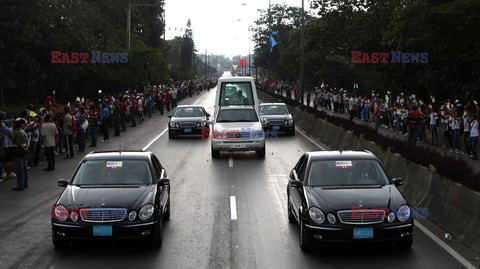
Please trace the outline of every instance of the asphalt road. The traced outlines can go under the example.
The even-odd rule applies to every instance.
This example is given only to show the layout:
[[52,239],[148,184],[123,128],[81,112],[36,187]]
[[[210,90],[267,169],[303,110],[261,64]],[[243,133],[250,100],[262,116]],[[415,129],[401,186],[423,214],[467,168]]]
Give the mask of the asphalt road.
[[[415,227],[415,240],[411,250],[402,252],[390,246],[380,245],[338,245],[305,253],[300,250],[298,239],[298,227],[288,222],[286,214],[286,193],[287,175],[303,152],[318,149],[314,144],[298,133],[295,137],[280,136],[278,140],[267,141],[267,157],[263,160],[257,159],[254,153],[221,154],[221,159],[212,160],[210,154],[210,142],[202,140],[198,137],[169,140],[166,132],[147,148],[156,154],[168,172],[172,186],[172,218],[164,225],[164,242],[161,249],[151,249],[140,242],[76,243],[66,250],[55,250],[51,242],[50,208],[63,189],[56,185],[57,179],[70,177],[81,156],[77,155],[73,160],[58,160],[55,172],[44,172],[40,166],[29,171],[29,189],[21,192],[11,192],[15,180],[0,184],[0,268],[353,268],[462,268],[463,266],[421,231]],[[168,117],[156,114],[135,129],[131,128],[119,138],[114,138],[107,144],[101,144],[99,150],[118,149],[120,139],[123,148],[143,148],[167,128]],[[212,113],[215,93],[211,91],[187,100],[184,104],[196,102],[206,105],[208,111]],[[236,201],[236,220],[232,220],[231,199]]]

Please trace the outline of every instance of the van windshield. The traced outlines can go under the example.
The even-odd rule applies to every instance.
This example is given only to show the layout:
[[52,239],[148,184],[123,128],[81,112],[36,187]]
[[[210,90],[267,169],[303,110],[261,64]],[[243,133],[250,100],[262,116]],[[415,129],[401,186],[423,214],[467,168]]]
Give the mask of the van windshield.
[[220,95],[219,106],[240,105],[254,105],[254,103],[251,82],[222,82],[220,90]]

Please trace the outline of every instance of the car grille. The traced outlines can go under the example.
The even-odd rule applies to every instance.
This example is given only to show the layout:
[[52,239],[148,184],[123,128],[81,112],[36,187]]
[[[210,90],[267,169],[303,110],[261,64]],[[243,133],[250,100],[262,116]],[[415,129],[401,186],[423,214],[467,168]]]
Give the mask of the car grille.
[[282,125],[284,124],[284,120],[268,120],[268,123],[271,125]]
[[196,127],[196,123],[194,122],[182,122],[178,125],[180,125],[180,127],[185,128]]
[[250,138],[250,132],[228,132],[227,134],[226,132],[226,137],[230,139],[230,138],[237,139],[246,139]]
[[337,214],[340,221],[344,224],[373,224],[380,223],[384,220],[385,216],[385,211],[383,210],[361,209],[356,210],[348,210],[338,211]]
[[80,215],[83,221],[88,222],[116,222],[125,219],[127,211],[127,209],[123,208],[85,208],[80,210]]

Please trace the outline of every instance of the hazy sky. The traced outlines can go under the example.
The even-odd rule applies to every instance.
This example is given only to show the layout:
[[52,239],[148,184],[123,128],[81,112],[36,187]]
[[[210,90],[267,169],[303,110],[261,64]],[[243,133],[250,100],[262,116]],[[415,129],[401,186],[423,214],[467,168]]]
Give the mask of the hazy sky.
[[[249,40],[253,34],[248,30],[259,15],[258,9],[268,9],[268,0],[165,0],[166,20],[166,39],[170,39],[179,35],[183,35],[183,31],[178,30],[181,28],[185,29],[187,20],[191,20],[194,37],[194,41],[199,54],[204,54],[206,49],[208,54],[225,55],[229,57],[237,55],[247,55],[249,51]],[[301,7],[301,0],[271,0],[271,5],[283,3],[296,6]],[[250,50],[253,54],[254,43],[250,40]],[[305,9],[309,9],[309,1],[305,0]]]

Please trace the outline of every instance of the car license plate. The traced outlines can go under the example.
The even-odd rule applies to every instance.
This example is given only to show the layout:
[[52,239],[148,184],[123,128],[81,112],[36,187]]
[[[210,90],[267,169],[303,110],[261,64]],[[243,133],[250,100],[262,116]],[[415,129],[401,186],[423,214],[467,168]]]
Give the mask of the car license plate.
[[191,133],[192,131],[192,129],[190,128],[185,128],[184,131],[186,133]]
[[373,228],[354,228],[353,233],[354,240],[355,239],[362,239],[373,238]]
[[93,226],[93,236],[112,236],[112,226]]
[[246,148],[246,145],[240,144],[235,144],[237,145],[233,145],[233,148]]
[[280,126],[276,125],[272,126],[272,129],[275,130],[279,130],[280,128]]

